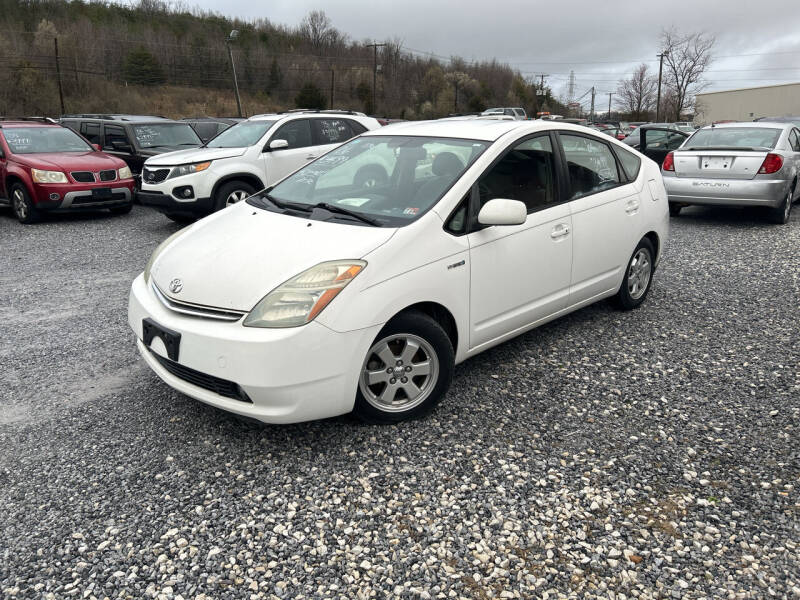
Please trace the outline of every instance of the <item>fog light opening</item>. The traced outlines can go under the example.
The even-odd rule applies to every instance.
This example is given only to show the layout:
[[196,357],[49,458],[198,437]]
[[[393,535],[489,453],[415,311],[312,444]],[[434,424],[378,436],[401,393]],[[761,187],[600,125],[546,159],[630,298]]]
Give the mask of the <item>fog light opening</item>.
[[49,195],[49,199],[52,201],[56,201],[60,199],[60,195],[57,193],[50,193]]

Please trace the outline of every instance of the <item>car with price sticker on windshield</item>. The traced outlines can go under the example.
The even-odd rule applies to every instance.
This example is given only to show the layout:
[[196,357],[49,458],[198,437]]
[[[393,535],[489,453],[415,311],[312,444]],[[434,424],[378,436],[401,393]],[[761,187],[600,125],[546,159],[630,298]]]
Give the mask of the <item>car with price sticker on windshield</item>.
[[[263,189],[357,135],[381,127],[377,120],[358,112],[297,110],[284,113],[258,115],[236,124],[219,134],[200,148],[169,153],[148,159],[142,172],[142,188],[137,197],[142,204],[154,207],[174,221],[188,222],[236,203]],[[357,173],[356,182],[365,187],[388,179],[386,170],[378,165]]]
[[[457,363],[555,318],[608,297],[623,309],[635,309],[647,299],[668,233],[667,200],[658,165],[607,135],[558,121],[477,119],[402,123],[363,133],[253,196],[180,230],[158,247],[130,289],[128,320],[143,360],[166,384],[204,403],[265,422],[284,423],[324,418],[351,412],[369,423],[391,423],[422,415],[445,396]],[[388,175],[365,186],[357,175],[366,169]]]
[[676,217],[684,207],[692,205],[739,206],[762,207],[768,219],[775,224],[788,223],[793,203],[800,199],[800,186],[797,179],[800,174],[800,130],[793,122],[758,122],[715,124],[695,131],[679,148],[668,153],[664,159],[662,169],[671,214]]
[[0,206],[10,206],[17,219],[24,224],[36,222],[47,212],[73,212],[81,210],[109,209],[114,214],[130,213],[134,189],[134,180],[130,169],[121,159],[108,155],[73,131],[48,119],[0,119]]

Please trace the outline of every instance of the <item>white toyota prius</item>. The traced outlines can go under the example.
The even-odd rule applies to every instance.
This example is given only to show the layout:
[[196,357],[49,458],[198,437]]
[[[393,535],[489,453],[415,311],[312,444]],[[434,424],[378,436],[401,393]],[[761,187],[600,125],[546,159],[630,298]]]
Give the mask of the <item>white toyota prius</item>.
[[[624,309],[635,308],[645,300],[668,234],[668,200],[658,166],[632,149],[590,129],[551,121],[500,121],[479,119],[407,123],[365,133],[302,168],[278,184],[179,231],[156,248],[143,273],[133,281],[128,315],[143,359],[166,384],[202,402],[269,423],[288,423],[352,413],[369,422],[396,422],[428,411],[447,392],[456,364],[514,336],[598,300],[611,297]],[[387,174],[367,181],[355,175],[366,169]]]

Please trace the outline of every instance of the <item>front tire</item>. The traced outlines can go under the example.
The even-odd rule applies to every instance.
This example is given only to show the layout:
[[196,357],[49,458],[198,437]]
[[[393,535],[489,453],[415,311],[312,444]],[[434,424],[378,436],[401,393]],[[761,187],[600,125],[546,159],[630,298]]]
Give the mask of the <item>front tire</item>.
[[23,224],[29,224],[37,222],[41,216],[34,204],[24,185],[20,183],[14,183],[11,187],[10,192],[13,211],[19,222]]
[[254,194],[256,190],[249,184],[242,181],[233,181],[223,184],[216,192],[214,202],[214,210],[217,211],[239,202]]
[[777,207],[769,209],[769,219],[771,223],[778,224],[786,224],[789,220],[791,214],[793,190],[790,190],[781,205]]
[[183,224],[188,224],[193,222],[197,219],[193,216],[188,214],[180,213],[163,213],[167,218],[176,223]]
[[358,389],[353,414],[365,422],[380,424],[394,423],[417,417],[429,411],[445,394],[451,383],[454,367],[454,350],[449,337],[440,324],[426,314],[414,310],[399,315],[390,321],[381,331],[368,351],[361,368]]
[[652,277],[654,270],[654,262],[655,252],[652,244],[647,238],[643,238],[637,246],[627,264],[625,276],[618,292],[614,299],[618,307],[624,310],[630,310],[636,308],[642,304],[646,298],[652,283]]

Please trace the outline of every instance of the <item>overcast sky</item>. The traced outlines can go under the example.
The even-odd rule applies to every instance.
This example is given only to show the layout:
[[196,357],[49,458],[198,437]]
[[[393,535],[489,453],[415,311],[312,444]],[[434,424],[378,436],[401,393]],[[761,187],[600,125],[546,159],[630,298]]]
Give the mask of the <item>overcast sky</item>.
[[[546,81],[557,95],[565,94],[570,70],[575,70],[576,98],[595,85],[599,94],[615,90],[618,79],[630,74],[635,66],[645,61],[657,74],[660,30],[674,24],[683,32],[705,31],[716,36],[715,59],[707,76],[710,91],[800,81],[800,0],[779,0],[746,5],[738,0],[676,0],[539,2],[530,0],[479,1],[469,0],[255,0],[188,0],[189,4],[228,16],[248,19],[265,18],[276,24],[296,26],[310,10],[322,10],[330,17],[334,26],[355,41],[399,39],[410,52],[431,53],[445,59],[455,55],[470,60],[499,59],[530,76],[547,73]],[[602,95],[596,100],[602,107]]]

